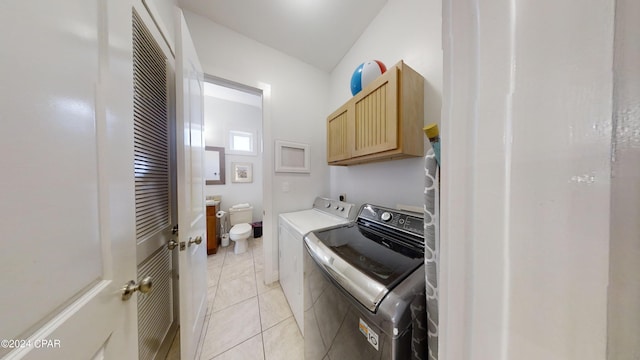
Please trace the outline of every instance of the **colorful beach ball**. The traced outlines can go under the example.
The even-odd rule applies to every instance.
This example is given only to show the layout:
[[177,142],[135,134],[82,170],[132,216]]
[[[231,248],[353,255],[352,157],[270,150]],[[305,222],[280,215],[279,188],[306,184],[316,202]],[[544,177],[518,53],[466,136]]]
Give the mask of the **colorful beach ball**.
[[362,90],[368,84],[386,71],[386,67],[381,61],[377,60],[371,60],[363,63],[358,66],[355,70],[352,76],[351,81],[351,91],[354,96]]

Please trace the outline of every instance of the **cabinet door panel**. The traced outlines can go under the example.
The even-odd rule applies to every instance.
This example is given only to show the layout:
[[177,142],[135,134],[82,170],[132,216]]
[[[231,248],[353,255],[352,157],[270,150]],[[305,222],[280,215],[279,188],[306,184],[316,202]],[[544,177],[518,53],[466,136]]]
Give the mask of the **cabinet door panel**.
[[398,69],[394,68],[390,70],[372,84],[373,89],[368,91],[356,99],[353,111],[354,118],[352,131],[354,135],[354,147],[352,156],[361,156],[398,148],[398,104],[397,93]]
[[216,215],[217,211],[217,206],[207,206],[207,215],[206,219],[207,227],[207,254],[209,255],[217,253],[218,242],[217,231],[217,219]]
[[346,107],[336,112],[337,114],[329,118],[327,124],[328,143],[327,146],[327,156],[328,162],[343,160],[350,157],[349,141],[348,130],[349,132],[348,121],[349,109]]

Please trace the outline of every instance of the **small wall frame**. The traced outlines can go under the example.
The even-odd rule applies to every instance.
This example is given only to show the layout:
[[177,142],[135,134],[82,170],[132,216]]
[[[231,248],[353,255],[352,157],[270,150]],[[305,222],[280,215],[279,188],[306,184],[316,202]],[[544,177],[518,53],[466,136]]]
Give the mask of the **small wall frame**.
[[294,142],[281,140],[275,140],[275,172],[290,173],[310,173],[310,145],[308,144]]
[[231,169],[232,173],[231,175],[233,183],[253,183],[252,167],[252,163],[242,162],[233,162],[231,165]]

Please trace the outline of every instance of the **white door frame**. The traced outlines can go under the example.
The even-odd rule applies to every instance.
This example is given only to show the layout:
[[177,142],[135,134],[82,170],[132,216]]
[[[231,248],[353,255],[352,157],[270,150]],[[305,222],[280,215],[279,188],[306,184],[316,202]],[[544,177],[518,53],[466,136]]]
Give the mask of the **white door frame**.
[[529,1],[447,1],[443,3],[444,80],[442,116],[442,139],[440,319],[440,359],[452,360],[471,359],[604,359],[606,354],[606,324],[610,187],[612,60],[614,17],[614,0],[569,0],[556,3]]
[[262,200],[263,212],[263,242],[264,264],[264,281],[266,285],[277,281],[279,277],[277,267],[278,267],[277,240],[273,235],[274,225],[277,231],[277,218],[275,223],[272,214],[273,202],[272,195],[274,160],[274,149],[273,140],[271,132],[271,85],[266,83],[235,77],[221,77],[211,74],[205,74],[205,80],[219,85],[225,86],[225,84],[238,84],[242,87],[246,87],[260,90],[262,95],[262,139],[258,146],[262,152],[261,158],[262,164],[262,182],[263,196]]

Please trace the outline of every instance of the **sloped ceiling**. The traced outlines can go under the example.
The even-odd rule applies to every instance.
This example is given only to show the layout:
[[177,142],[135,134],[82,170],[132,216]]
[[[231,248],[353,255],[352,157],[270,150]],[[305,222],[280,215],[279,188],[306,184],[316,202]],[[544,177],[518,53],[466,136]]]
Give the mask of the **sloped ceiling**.
[[325,71],[330,72],[338,63],[384,6],[388,0],[178,0],[182,8],[205,17],[219,24]]

